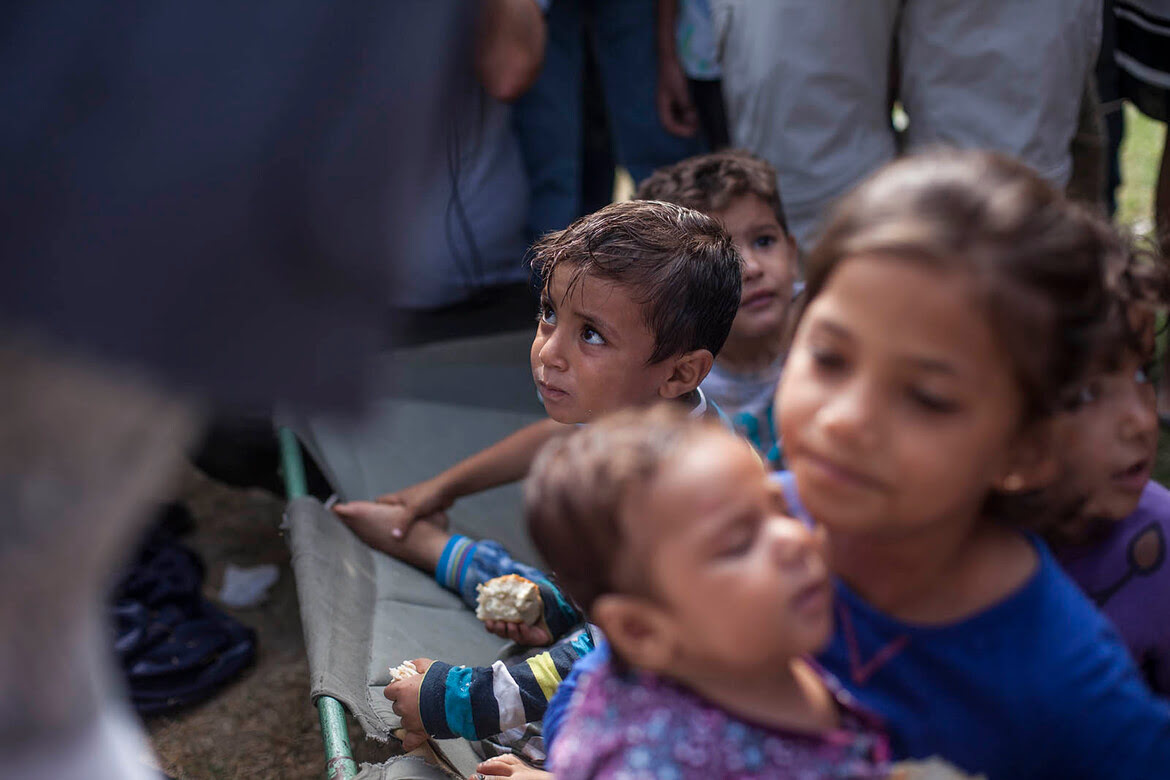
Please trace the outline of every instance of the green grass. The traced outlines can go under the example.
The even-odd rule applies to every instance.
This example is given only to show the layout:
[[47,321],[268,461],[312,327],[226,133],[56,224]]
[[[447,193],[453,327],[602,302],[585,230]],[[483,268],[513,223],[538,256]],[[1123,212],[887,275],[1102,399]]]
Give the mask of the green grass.
[[1117,222],[1143,235],[1152,232],[1154,191],[1159,168],[1166,126],[1146,117],[1127,103],[1124,108],[1126,129],[1121,148],[1122,183],[1117,192],[1118,207],[1116,217]]

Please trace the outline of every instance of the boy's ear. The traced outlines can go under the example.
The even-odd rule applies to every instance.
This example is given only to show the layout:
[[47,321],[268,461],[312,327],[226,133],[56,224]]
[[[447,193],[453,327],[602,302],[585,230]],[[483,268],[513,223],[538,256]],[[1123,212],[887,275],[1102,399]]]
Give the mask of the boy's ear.
[[668,377],[659,387],[659,397],[668,400],[681,397],[697,388],[709,372],[714,362],[714,358],[711,352],[705,349],[697,349],[683,354],[673,359],[673,369]]
[[996,477],[994,487],[1001,493],[1018,493],[1038,490],[1051,486],[1060,475],[1060,463],[1057,453],[1058,431],[1059,421],[1047,421],[1029,426],[1020,433],[1004,465]]
[[621,594],[605,594],[595,600],[590,610],[590,618],[600,629],[620,657],[636,668],[659,673],[670,671],[677,654],[678,645],[673,622],[661,609],[644,598]]

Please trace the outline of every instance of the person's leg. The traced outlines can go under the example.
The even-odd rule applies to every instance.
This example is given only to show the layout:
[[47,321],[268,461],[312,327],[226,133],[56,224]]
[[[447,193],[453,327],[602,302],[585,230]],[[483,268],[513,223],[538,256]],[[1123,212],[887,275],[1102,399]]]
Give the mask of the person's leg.
[[681,138],[668,133],[659,120],[656,103],[658,65],[655,40],[655,4],[646,0],[594,0],[592,19],[596,36],[598,60],[617,162],[627,169],[636,184],[656,169],[701,152],[703,146],[699,138]]
[[688,78],[688,85],[708,151],[717,151],[730,147],[730,140],[727,120],[720,79],[703,80]]
[[1105,156],[1106,166],[1103,199],[1108,216],[1112,218],[1116,211],[1116,191],[1121,183],[1120,156],[1120,145],[1124,132],[1124,115],[1120,73],[1115,59],[1117,39],[1113,0],[1105,0],[1102,4],[1102,21],[1101,44],[1095,68],[1095,77],[1105,135]]
[[1072,168],[1070,178],[1065,190],[1068,197],[1105,213],[1108,207],[1104,199],[1106,187],[1106,138],[1102,114],[1094,77],[1090,74],[1084,87],[1081,106],[1078,116],[1078,124],[1070,149]]
[[580,0],[554,0],[547,15],[548,35],[544,64],[536,82],[514,105],[513,119],[530,185],[530,214],[527,227],[530,239],[549,231],[564,228],[579,215],[581,206],[582,92],[583,51]]
[[1092,72],[1100,43],[1101,0],[995,0],[977,3],[939,3],[932,0],[909,0],[904,10],[899,37],[902,72],[901,98],[910,118],[907,141],[909,151],[938,144],[999,150],[1023,160],[1056,186],[1063,187],[1071,175],[1071,143],[1076,130],[1084,85]]
[[166,496],[166,487],[195,431],[194,416],[186,405],[157,391],[128,371],[81,359],[53,348],[0,334],[0,503],[4,506],[3,538],[0,547],[0,685],[5,700],[0,710],[0,745],[6,745],[5,769],[20,777],[109,780],[150,776],[138,759],[146,746],[117,681],[102,602],[118,565],[128,558],[153,503]]
[[581,214],[591,213],[609,204],[613,198],[616,168],[609,120],[606,109],[597,59],[593,31],[583,28],[583,53],[582,92]]
[[817,0],[712,0],[713,20],[723,75],[722,86],[732,143],[766,158],[775,168],[791,231],[801,246],[807,248],[828,205],[866,175],[894,157],[895,151],[888,106],[890,60],[899,0]]

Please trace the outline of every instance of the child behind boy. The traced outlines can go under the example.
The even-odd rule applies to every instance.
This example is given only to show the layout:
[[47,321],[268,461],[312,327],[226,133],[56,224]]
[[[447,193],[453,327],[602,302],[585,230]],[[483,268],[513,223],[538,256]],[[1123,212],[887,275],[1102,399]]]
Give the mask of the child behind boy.
[[639,186],[637,198],[675,203],[708,214],[724,224],[745,262],[740,307],[726,342],[702,386],[707,393],[732,420],[738,432],[749,440],[774,468],[781,467],[781,455],[773,413],[773,399],[784,362],[783,345],[794,284],[798,271],[798,252],[788,233],[774,169],[769,163],[740,149],[692,157],[657,171]]
[[[730,238],[715,220],[678,205],[634,200],[609,206],[544,239],[534,248],[533,265],[544,281],[539,319],[531,353],[532,374],[550,419],[527,427],[426,482],[372,502],[354,501],[334,507],[341,518],[368,544],[425,570],[475,609],[477,583],[512,572],[538,582],[544,604],[544,620],[534,628],[514,623],[487,625],[492,632],[528,644],[544,644],[565,634],[581,617],[539,570],[514,561],[499,544],[450,533],[434,516],[459,497],[524,477],[540,445],[608,412],[669,399],[696,416],[718,416],[699,386],[726,339],[739,304],[742,262]],[[490,669],[468,669],[422,659],[427,675],[387,686],[386,696],[395,700],[414,743],[422,733],[480,739],[541,718],[548,696],[578,657],[593,648],[588,634],[578,634],[547,653],[516,666],[510,676],[501,663]],[[521,706],[504,706],[496,699],[502,685]]]
[[1114,623],[1151,687],[1162,696],[1170,696],[1170,566],[1166,565],[1166,540],[1170,532],[1170,490],[1151,480],[1159,431],[1155,392],[1147,369],[1154,356],[1154,311],[1145,301],[1158,298],[1158,268],[1139,266],[1134,258],[1123,272],[1104,334],[1097,342],[1089,372],[1072,397],[1065,417],[1070,424],[1061,450],[1069,484],[1079,505],[1074,517],[1047,533],[1065,570]]
[[639,771],[658,777],[886,777],[886,747],[873,719],[804,656],[822,647],[831,632],[831,586],[818,539],[801,523],[782,514],[782,493],[750,448],[725,428],[688,418],[677,410],[660,406],[647,412],[623,412],[549,445],[537,459],[525,493],[530,534],[566,590],[607,636],[612,657],[581,681],[550,759],[557,780],[640,776]]

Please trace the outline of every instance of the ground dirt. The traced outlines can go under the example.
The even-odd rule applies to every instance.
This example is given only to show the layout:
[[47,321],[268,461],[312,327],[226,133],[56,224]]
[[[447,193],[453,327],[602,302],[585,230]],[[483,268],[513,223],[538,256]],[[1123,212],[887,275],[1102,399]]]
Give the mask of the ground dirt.
[[[323,777],[325,761],[316,711],[309,699],[307,662],[289,553],[279,527],[285,501],[260,489],[242,490],[224,486],[189,466],[180,477],[176,498],[188,507],[195,519],[195,529],[182,540],[200,554],[207,567],[205,594],[215,602],[226,563],[247,566],[274,562],[281,574],[265,602],[255,608],[226,611],[258,633],[258,653],[255,665],[207,702],[176,714],[152,718],[145,723],[161,770],[180,780],[267,778],[296,780]],[[351,721],[350,738],[359,760],[383,760],[388,748],[363,738],[360,729]]]

